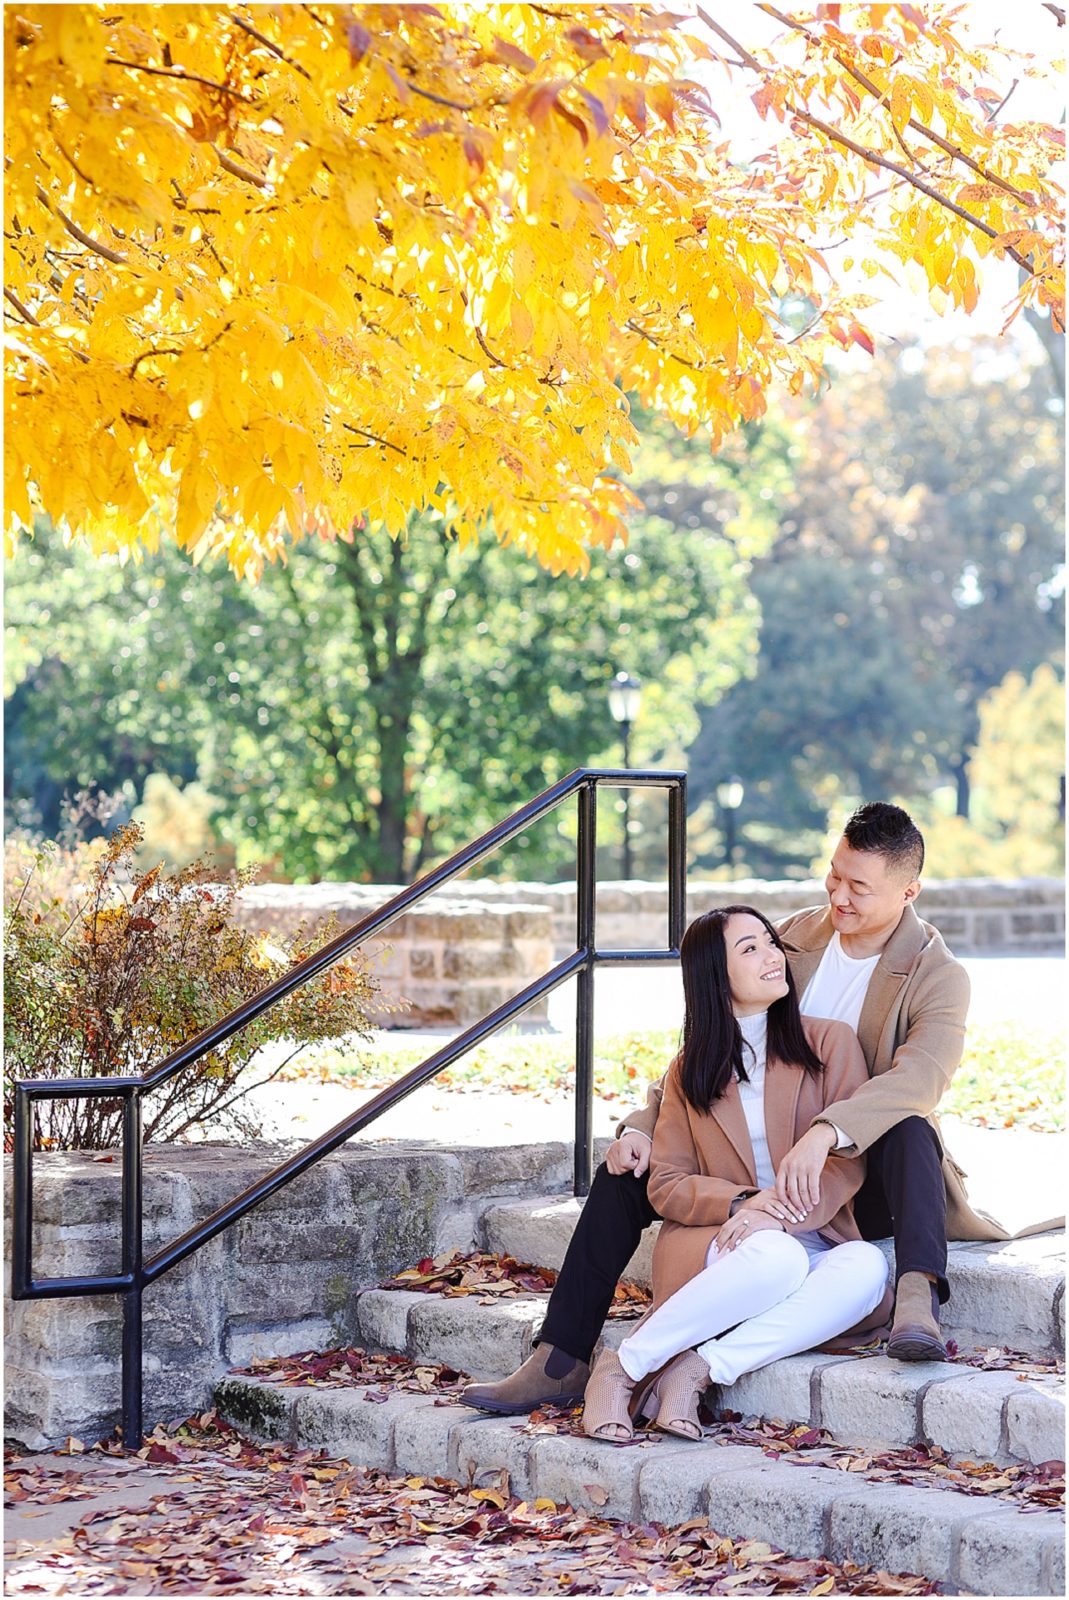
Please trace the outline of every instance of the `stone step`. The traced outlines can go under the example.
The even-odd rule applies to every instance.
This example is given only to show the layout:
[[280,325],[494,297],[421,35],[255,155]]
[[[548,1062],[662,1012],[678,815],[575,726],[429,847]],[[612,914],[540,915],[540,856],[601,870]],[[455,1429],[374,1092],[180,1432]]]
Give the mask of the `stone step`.
[[795,1557],[816,1557],[926,1576],[949,1593],[994,1596],[1064,1594],[1064,1521],[1060,1514],[934,1486],[916,1487],[864,1478],[860,1473],[778,1460],[755,1446],[716,1442],[686,1443],[655,1435],[625,1446],[606,1446],[573,1434],[539,1433],[524,1419],[482,1418],[445,1397],[341,1386],[281,1387],[251,1376],[231,1375],[218,1386],[219,1413],[249,1437],[311,1448],[370,1467],[498,1489],[507,1471],[509,1492],[529,1500],[542,1497],[608,1518],[673,1526],[702,1517],[721,1535],[735,1539],[759,1538]]
[[[861,1357],[808,1353],[778,1361],[721,1389],[721,1407],[741,1414],[821,1427],[842,1443],[869,1445],[930,1444],[956,1455],[1000,1463],[1023,1462],[1035,1464],[1064,1457],[1065,1401],[1063,1381],[1052,1375],[982,1370],[960,1363],[901,1363],[880,1355]],[[451,1298],[414,1291],[364,1290],[355,1304],[360,1343],[368,1348],[395,1352],[427,1364],[444,1364],[483,1380],[508,1375],[527,1356],[544,1311],[547,1296],[518,1296],[487,1304],[477,1295]],[[605,1325],[604,1342],[615,1349],[633,1324],[613,1319]]]
[[[963,1348],[998,1346],[1039,1354],[1065,1354],[1064,1235],[1059,1231],[1001,1243],[952,1243],[949,1252],[950,1303],[944,1308],[943,1328]],[[485,1249],[534,1264],[560,1269],[582,1202],[572,1198],[550,1196],[492,1205],[485,1210],[481,1220]],[[656,1227],[648,1229],[624,1276],[648,1286]],[[883,1240],[880,1246],[891,1260],[892,1242]]]

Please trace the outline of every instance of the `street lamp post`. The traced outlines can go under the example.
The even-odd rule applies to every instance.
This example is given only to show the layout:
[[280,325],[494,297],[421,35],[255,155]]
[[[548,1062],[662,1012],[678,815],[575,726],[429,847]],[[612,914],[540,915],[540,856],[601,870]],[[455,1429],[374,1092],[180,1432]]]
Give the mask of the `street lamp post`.
[[[637,717],[641,701],[642,684],[625,672],[620,670],[614,677],[609,689],[609,707],[614,719],[621,727],[625,769],[630,769],[631,763],[630,740],[631,728]],[[632,874],[629,789],[625,788],[623,792],[623,874],[625,880],[631,880]]]
[[736,842],[736,816],[742,804],[745,792],[742,780],[733,774],[718,784],[716,792],[719,806],[723,817],[725,838],[724,855],[725,864],[730,868],[734,865]]

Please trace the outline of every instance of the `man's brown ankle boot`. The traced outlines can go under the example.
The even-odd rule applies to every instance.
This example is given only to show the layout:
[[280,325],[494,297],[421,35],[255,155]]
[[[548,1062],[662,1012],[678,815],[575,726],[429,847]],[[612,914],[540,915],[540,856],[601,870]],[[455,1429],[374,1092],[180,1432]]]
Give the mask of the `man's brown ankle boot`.
[[897,1283],[893,1325],[886,1349],[887,1355],[895,1359],[909,1361],[947,1361],[947,1351],[940,1335],[938,1294],[936,1287],[922,1272],[905,1272]]
[[500,1414],[513,1415],[532,1411],[542,1404],[570,1405],[582,1399],[590,1372],[589,1364],[548,1343],[541,1343],[511,1376],[493,1383],[469,1384],[458,1397],[465,1405]]

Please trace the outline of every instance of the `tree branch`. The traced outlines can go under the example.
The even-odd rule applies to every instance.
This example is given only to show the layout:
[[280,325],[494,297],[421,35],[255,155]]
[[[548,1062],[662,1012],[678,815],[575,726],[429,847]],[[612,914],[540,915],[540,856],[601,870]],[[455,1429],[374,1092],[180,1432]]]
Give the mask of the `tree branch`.
[[666,350],[663,344],[640,325],[633,319],[628,319],[626,327],[643,338],[658,350],[663,352],[667,358],[672,359],[690,369],[696,371],[700,371],[704,369],[669,350]]
[[3,290],[4,297],[13,305],[25,322],[32,326],[40,328],[42,324],[18,298],[10,288],[5,286]]
[[262,44],[274,55],[279,59],[292,67],[311,82],[311,74],[305,67],[288,56],[280,47],[242,18],[231,12],[230,17],[231,22]]
[[[1027,203],[1027,199],[1020,191],[996,174],[987,171],[971,157],[927,125],[911,116],[907,126],[930,140],[945,153],[962,162],[987,182],[997,185],[1023,203]],[[862,72],[833,49],[833,57],[849,75],[870,94],[883,103],[887,97],[881,94],[877,85]],[[821,43],[815,34],[802,23],[780,11],[772,4],[760,4],[758,8],[779,21],[785,26],[801,33],[812,42]],[[1000,111],[1017,85],[1016,81],[996,111],[989,115],[988,121]],[[761,70],[760,63],[751,62]]]
[[54,206],[41,186],[37,185],[36,191],[37,197],[49,212],[55,214],[62,222],[69,233],[85,247],[114,264],[128,264],[127,257],[94,239],[77,226],[58,206]]
[[211,147],[217,157],[221,167],[230,174],[244,181],[261,189],[268,188],[268,180],[252,170],[241,165],[212,142]]
[[179,69],[156,67],[108,56],[105,63],[142,73],[184,81],[198,83],[215,91],[248,104],[252,103],[249,96],[225,83],[221,83],[196,74]]
[[[907,169],[889,160],[878,153],[859,144],[837,129],[805,111],[790,107],[790,113],[822,133],[832,142],[850,150],[867,162],[890,171],[990,238],[999,239],[998,231],[975,215],[940,193]],[[1036,270],[1026,258],[1009,246],[1004,246],[1007,255],[1031,276]]]
[[386,448],[390,449],[407,458],[408,451],[366,429],[360,428],[347,422],[342,422],[341,426],[348,431],[365,437]]

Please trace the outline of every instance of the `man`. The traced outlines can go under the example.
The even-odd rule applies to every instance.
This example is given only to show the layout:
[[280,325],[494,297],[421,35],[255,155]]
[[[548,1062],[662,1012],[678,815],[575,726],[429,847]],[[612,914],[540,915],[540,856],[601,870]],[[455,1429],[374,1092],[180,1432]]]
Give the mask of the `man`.
[[[900,1360],[947,1359],[939,1328],[939,1306],[949,1298],[946,1239],[1007,1239],[1000,1224],[968,1207],[959,1169],[943,1151],[934,1111],[962,1057],[969,980],[933,926],[919,920],[914,909],[924,857],[923,837],[905,810],[880,802],[863,805],[851,816],[835,849],[826,881],[828,904],[786,917],[778,927],[805,1014],[843,1020],[857,1031],[871,1077],[854,1095],[825,1109],[784,1158],[776,1177],[780,1198],[804,1214],[817,1202],[821,1172],[832,1151],[867,1155],[867,1176],[853,1206],[861,1234],[868,1239],[894,1236],[896,1264],[895,1312],[886,1353]],[[505,1381],[467,1386],[460,1398],[476,1408],[514,1415],[546,1402],[571,1403],[582,1397],[593,1352],[619,1278],[647,1225],[658,1219],[647,1198],[647,1173],[662,1084],[651,1085],[644,1110],[628,1115],[593,1181],[547,1309],[539,1341],[529,1359]]]

